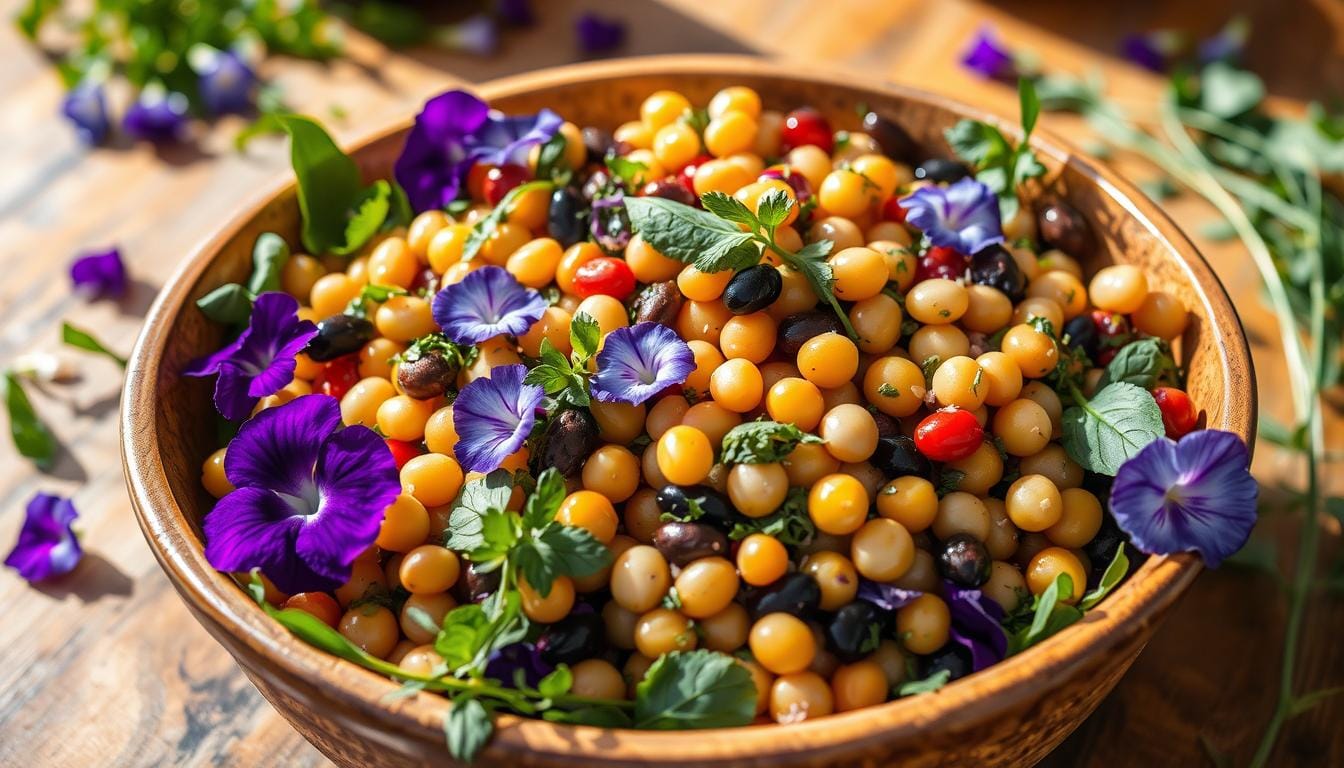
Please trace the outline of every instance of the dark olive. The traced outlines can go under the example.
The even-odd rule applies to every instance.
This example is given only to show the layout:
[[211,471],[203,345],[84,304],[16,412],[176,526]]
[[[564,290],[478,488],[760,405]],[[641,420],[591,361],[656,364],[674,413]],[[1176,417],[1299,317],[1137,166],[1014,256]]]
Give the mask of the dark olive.
[[559,187],[552,193],[548,210],[547,233],[564,247],[568,247],[586,238],[588,226],[585,204],[579,193],[569,187]]
[[914,175],[917,180],[923,180],[935,182],[954,182],[970,175],[970,170],[963,164],[954,160],[938,158],[930,158],[922,162],[914,168]]
[[605,646],[605,633],[601,616],[596,613],[573,613],[545,628],[536,641],[536,647],[543,660],[552,665],[571,664],[599,655]]
[[338,314],[327,318],[318,323],[318,333],[308,343],[303,352],[313,360],[319,362],[326,362],[359,350],[376,335],[374,325],[366,319],[346,314]]
[[1013,256],[1003,246],[995,244],[982,249],[971,257],[970,278],[973,283],[987,286],[997,289],[1005,294],[1015,303],[1024,299],[1027,281]]
[[441,354],[431,352],[424,354],[413,360],[404,361],[397,365],[397,383],[405,394],[413,398],[423,400],[440,396],[454,383],[459,372],[460,367],[455,358],[451,359]]
[[901,434],[901,427],[900,423],[896,418],[881,412],[875,412],[871,414],[877,427],[879,437],[895,437]]
[[735,510],[727,498],[709,486],[703,485],[682,486],[669,484],[662,487],[657,493],[655,498],[660,511],[682,520],[689,519],[692,515],[692,501],[701,513],[700,521],[723,527],[730,526],[744,519],[744,516]]
[[481,572],[475,563],[466,563],[462,571],[462,577],[455,587],[454,591],[463,602],[480,603],[499,589],[501,578],[501,570],[497,569],[486,572]]
[[563,475],[570,476],[580,470],[585,460],[600,445],[599,428],[595,418],[585,409],[570,409],[563,411],[548,424],[542,436],[537,454],[540,468],[553,467]]
[[910,160],[916,148],[914,141],[903,128],[891,120],[873,111],[869,111],[864,116],[862,122],[863,131],[876,141],[886,155],[896,160]]
[[1089,225],[1080,213],[1068,203],[1056,201],[1041,208],[1038,213],[1038,229],[1041,239],[1047,244],[1078,258],[1085,258],[1090,255],[1093,247],[1093,239]]
[[973,668],[969,650],[964,646],[954,641],[949,643],[925,658],[920,666],[922,674],[925,678],[935,675],[945,670],[949,673],[948,681],[959,679],[971,673]]
[[723,292],[723,302],[729,311],[737,315],[749,314],[762,310],[778,299],[782,290],[782,278],[778,270],[770,264],[758,264],[737,272],[729,281]]
[[1061,338],[1065,346],[1071,350],[1080,349],[1086,353],[1090,359],[1096,359],[1099,348],[1100,337],[1096,326],[1090,314],[1082,314],[1067,321],[1064,326]]
[[785,317],[778,325],[777,334],[777,351],[788,358],[793,358],[807,341],[814,337],[830,332],[844,334],[844,329],[839,320],[833,313],[805,312]]
[[594,163],[602,163],[613,148],[615,140],[611,133],[603,129],[591,126],[583,128],[581,132],[587,155],[587,162]]
[[649,284],[636,297],[631,308],[632,321],[636,323],[645,322],[655,322],[674,328],[684,299],[683,295],[677,287],[674,280]]
[[857,600],[838,609],[826,627],[827,646],[843,663],[851,663],[859,660],[876,649],[880,636],[884,617],[879,609],[874,604],[864,600]]
[[869,461],[889,478],[901,477],[907,475],[930,476],[932,469],[929,459],[918,451],[912,438],[905,435],[898,435],[893,437],[880,437],[875,451]]
[[593,201],[590,225],[590,233],[597,244],[608,253],[615,254],[623,250],[634,233],[623,200],[620,196],[601,197]]
[[786,575],[767,587],[751,591],[745,599],[745,606],[754,620],[771,613],[782,612],[801,617],[809,617],[817,611],[821,598],[821,590],[818,584],[810,575],[802,573],[792,573]]
[[673,179],[661,179],[646,183],[641,191],[641,196],[658,197],[680,203],[688,206],[697,207],[699,202],[694,193],[683,184]]
[[[1103,518],[1103,523],[1095,537],[1081,548],[1091,564],[1091,572],[1088,583],[1096,583],[1114,558],[1117,549],[1122,546],[1126,546],[1126,537],[1110,515],[1106,514]],[[1131,550],[1130,555],[1131,564],[1136,560]]]
[[701,523],[672,521],[661,524],[654,532],[652,544],[664,557],[667,561],[678,566],[684,566],[697,559],[704,557],[725,555],[729,550],[728,540],[724,533],[710,525]]
[[976,588],[986,582],[990,575],[992,560],[984,544],[970,534],[958,533],[949,537],[937,555],[937,563],[940,573],[947,579],[957,585],[968,588]]

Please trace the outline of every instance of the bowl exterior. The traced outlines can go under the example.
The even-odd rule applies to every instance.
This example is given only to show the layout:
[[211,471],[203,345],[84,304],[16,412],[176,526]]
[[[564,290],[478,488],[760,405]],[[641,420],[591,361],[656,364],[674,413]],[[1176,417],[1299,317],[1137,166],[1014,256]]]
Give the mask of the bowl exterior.
[[[246,278],[254,238],[266,230],[297,240],[298,209],[292,185],[285,185],[234,220],[186,261],[153,306],[129,367],[122,416],[123,461],[138,519],[158,560],[196,617],[233,656],[265,697],[301,733],[337,764],[404,766],[448,763],[440,727],[446,704],[432,695],[385,699],[396,686],[382,677],[305,645],[263,614],[228,577],[211,569],[203,556],[199,521],[211,502],[199,485],[199,464],[214,448],[209,383],[178,375],[187,361],[219,345],[222,333],[191,307],[195,299],[222,283]],[[501,716],[495,738],[476,764],[505,766],[729,766],[1008,766],[1034,763],[1050,751],[1087,717],[1130,666],[1161,620],[1199,572],[1197,558],[1150,557],[1113,596],[1079,623],[1029,651],[931,694],[795,725],[702,731],[694,734],[603,730]],[[838,128],[856,128],[853,105],[863,102],[895,119],[929,155],[948,152],[941,132],[963,116],[997,122],[1011,136],[1016,127],[943,98],[891,85],[860,85],[844,75],[780,76],[781,66],[742,57],[680,56],[605,62],[536,73],[483,86],[479,93],[505,112],[528,112],[548,105],[580,124],[604,125],[637,111],[640,101],[655,89],[673,88],[701,104],[724,85],[743,84],[756,88],[769,108],[809,104],[830,115]],[[1181,232],[1129,184],[1075,156],[1065,144],[1038,132],[1032,143],[1051,172],[1050,192],[1071,202],[1089,221],[1100,245],[1092,260],[1135,263],[1192,309],[1193,319],[1177,350],[1189,373],[1188,388],[1205,424],[1254,438],[1255,395],[1248,348],[1234,311],[1218,280]],[[352,152],[367,176],[388,176],[404,133],[402,125],[361,144]]]

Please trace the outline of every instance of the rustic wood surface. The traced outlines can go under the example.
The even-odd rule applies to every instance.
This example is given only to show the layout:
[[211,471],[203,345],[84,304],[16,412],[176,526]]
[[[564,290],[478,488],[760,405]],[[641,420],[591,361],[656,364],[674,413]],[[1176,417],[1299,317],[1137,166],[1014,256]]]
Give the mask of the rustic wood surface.
[[[37,489],[74,494],[88,555],[79,569],[68,577],[33,590],[7,569],[0,577],[0,765],[324,765],[326,761],[266,705],[229,658],[190,617],[158,568],[134,523],[116,456],[119,373],[111,362],[62,351],[81,364],[82,381],[31,392],[37,408],[64,448],[53,473],[38,475],[5,443],[0,446],[0,546],[8,547],[20,526],[24,501]],[[413,112],[424,98],[455,82],[481,80],[577,59],[570,28],[577,11],[590,7],[628,18],[632,32],[622,53],[757,52],[781,58],[783,68],[815,63],[852,68],[861,76],[909,82],[1009,113],[1016,96],[1004,86],[981,83],[958,70],[955,56],[978,24],[992,21],[1011,44],[1035,51],[1052,68],[1084,73],[1098,67],[1127,102],[1142,107],[1158,94],[1157,81],[1114,59],[1115,42],[1127,31],[1168,25],[1209,34],[1238,8],[1257,25],[1248,60],[1290,110],[1301,100],[1344,93],[1344,6],[1337,2],[1132,2],[1120,4],[882,0],[672,0],[645,2],[541,0],[539,27],[507,35],[501,55],[482,61],[424,51],[392,52],[352,34],[350,59],[327,65],[276,60],[267,65],[292,107],[324,118],[338,138],[348,141]],[[44,57],[0,26],[0,169],[0,312],[0,367],[27,350],[56,348],[62,318],[95,330],[112,347],[127,352],[139,328],[141,314],[184,253],[287,170],[283,145],[261,140],[244,156],[232,151],[232,136],[243,121],[231,118],[201,132],[192,145],[156,151],[146,145],[84,150],[57,116],[61,87]],[[1050,765],[1212,765],[1202,742],[1244,764],[1273,705],[1285,605],[1278,582],[1261,571],[1228,568],[1203,575],[1123,681],[1084,726],[1045,762]],[[1286,418],[1285,378],[1271,318],[1261,306],[1250,261],[1236,246],[1199,241],[1235,299],[1252,338],[1264,414]],[[1308,615],[1300,678],[1314,686],[1344,685],[1344,611],[1337,596],[1321,595]],[[1275,758],[1278,764],[1344,765],[1343,699],[1290,722]],[[112,243],[121,246],[135,280],[122,301],[88,304],[69,292],[64,267],[75,252]],[[1296,480],[1300,467],[1262,445],[1255,466],[1263,485]],[[1261,524],[1284,564],[1292,561],[1292,522],[1272,515]],[[1174,200],[1167,208],[1188,231],[1196,232],[1212,214],[1192,201]],[[1071,118],[1049,115],[1044,124],[1076,139],[1087,135]],[[1330,413],[1331,446],[1340,447],[1344,419]],[[1121,162],[1137,179],[1152,178],[1153,171]],[[18,0],[0,0],[0,15],[11,16]],[[1327,530],[1327,549],[1338,552],[1338,530]]]

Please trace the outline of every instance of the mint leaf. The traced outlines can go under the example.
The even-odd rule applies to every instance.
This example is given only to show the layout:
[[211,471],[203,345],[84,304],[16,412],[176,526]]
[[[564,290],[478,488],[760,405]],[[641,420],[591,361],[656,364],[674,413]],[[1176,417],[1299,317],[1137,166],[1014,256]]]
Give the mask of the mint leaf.
[[231,325],[246,323],[251,313],[253,298],[245,287],[236,283],[229,283],[220,286],[197,300],[196,304],[205,316],[215,322]]
[[5,403],[9,418],[11,437],[19,453],[25,457],[31,459],[40,469],[47,469],[52,465],[56,451],[56,441],[44,423],[39,419],[22,387],[20,380],[12,371],[6,371],[1,380]]
[[1200,105],[1206,111],[1218,117],[1226,119],[1238,117],[1256,107],[1264,98],[1265,88],[1262,80],[1254,73],[1237,68],[1225,62],[1214,62],[1205,67],[1200,76]]
[[1040,642],[1079,620],[1083,617],[1083,612],[1078,608],[1065,603],[1073,594],[1072,578],[1066,573],[1060,573],[1048,588],[1034,599],[1032,610],[1032,622],[1009,637],[1009,655],[1017,653]]
[[444,618],[443,625],[437,636],[434,644],[435,650],[444,660],[450,669],[457,669],[469,664],[477,654],[481,641],[491,622],[479,604],[469,603],[452,609]]
[[703,650],[687,652],[675,652],[663,655],[651,666],[636,689],[634,724],[636,728],[660,730],[744,726],[754,720],[756,692],[750,673],[730,656]]
[[747,226],[753,229],[759,227],[761,223],[755,214],[741,201],[734,197],[718,191],[711,191],[701,196],[701,202],[705,210],[722,219]]
[[552,522],[566,496],[565,478],[554,468],[546,468],[537,479],[535,489],[525,503],[523,513],[523,524],[525,529],[537,531]]
[[290,250],[286,241],[276,233],[264,232],[256,239],[253,250],[253,269],[246,289],[254,296],[271,291],[281,290],[281,273],[290,256]]
[[1098,586],[1084,596],[1077,607],[1083,610],[1089,610],[1097,604],[1124,579],[1128,572],[1130,563],[1125,550],[1125,546],[1122,542],[1117,548],[1116,552],[1111,562],[1103,573]]
[[1011,150],[1007,140],[997,128],[981,121],[963,119],[944,131],[944,135],[954,153],[963,160],[974,167],[992,165],[1008,154]]
[[605,728],[629,728],[632,724],[630,717],[626,712],[614,706],[606,705],[592,705],[571,710],[551,709],[543,711],[540,716],[547,721],[587,725]]
[[715,272],[727,269],[740,269],[753,264],[759,259],[751,234],[743,231],[736,225],[711,213],[658,197],[631,197],[624,200],[633,228],[655,249],[670,257],[695,266],[703,272]]
[[923,679],[907,681],[901,684],[897,689],[897,696],[903,697],[938,691],[950,680],[951,674],[950,670],[943,669],[935,672]]
[[801,443],[822,443],[821,438],[804,432],[792,423],[786,424],[770,421],[755,421],[733,427],[724,437],[722,443],[722,461],[726,464],[758,464],[782,461]]
[[360,250],[382,227],[392,209],[392,186],[387,180],[377,180],[360,194],[350,207],[353,212],[346,223],[341,244],[333,246],[329,251],[339,255],[350,255]]
[[550,549],[546,556],[558,575],[583,578],[598,572],[611,563],[611,554],[609,549],[584,528],[573,526],[554,524],[543,530],[536,542]]
[[1176,364],[1160,340],[1152,338],[1144,338],[1121,347],[1106,368],[1096,387],[1100,390],[1112,383],[1121,382],[1131,384],[1146,390],[1152,388],[1163,374],[1175,370]]
[[557,131],[546,143],[542,145],[538,155],[535,177],[539,179],[554,179],[564,172],[562,166],[564,161],[567,142],[563,134]]
[[127,359],[110,350],[90,334],[71,325],[67,322],[62,322],[62,339],[65,344],[108,357],[123,368],[127,366]]
[[1132,384],[1117,381],[1101,389],[1089,403],[1075,390],[1075,398],[1079,404],[1068,408],[1063,415],[1063,444],[1070,456],[1084,467],[1100,474],[1114,476],[1121,465],[1149,443],[1163,436],[1164,428],[1159,407],[1148,392]]
[[466,482],[450,513],[448,530],[446,534],[444,546],[459,552],[471,552],[484,544],[481,517],[491,510],[503,510],[507,505],[513,490],[514,476],[506,470],[495,470],[483,478]]
[[580,360],[585,362],[597,352],[601,339],[601,330],[596,320],[586,312],[579,312],[572,318],[570,330],[570,337],[574,355]]
[[520,196],[535,189],[552,188],[555,184],[548,179],[538,179],[521,184],[508,192],[491,211],[475,223],[463,246],[461,261],[470,261],[475,258],[485,243],[494,233],[500,223],[506,221],[510,209]]
[[609,171],[628,189],[642,179],[644,173],[648,170],[648,166],[642,162],[634,161],[622,156],[614,156],[606,159],[605,163]]
[[466,763],[472,762],[489,740],[493,732],[493,723],[490,713],[478,699],[459,696],[453,700],[444,722],[446,742],[450,755],[456,760]]
[[568,665],[562,663],[539,681],[537,688],[541,695],[547,698],[554,698],[568,693],[573,686],[573,675]]
[[297,183],[297,193],[302,219],[302,241],[308,252],[318,255],[349,245],[346,239],[347,216],[364,195],[359,169],[352,159],[343,152],[319,124],[310,118],[287,114],[264,115],[263,120],[290,135],[291,161]]

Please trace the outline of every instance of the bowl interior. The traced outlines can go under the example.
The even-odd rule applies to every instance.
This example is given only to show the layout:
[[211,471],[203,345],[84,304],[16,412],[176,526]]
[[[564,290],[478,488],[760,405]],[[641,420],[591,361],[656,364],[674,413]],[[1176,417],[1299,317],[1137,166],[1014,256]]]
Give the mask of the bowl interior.
[[[270,230],[297,244],[299,219],[294,189],[286,186],[234,220],[181,267],[152,310],[129,370],[123,417],[123,452],[138,514],[157,557],[203,623],[243,661],[239,646],[270,658],[285,675],[330,675],[329,693],[393,733],[441,740],[442,702],[426,695],[387,705],[376,699],[396,686],[384,679],[308,647],[266,618],[227,577],[213,572],[203,558],[199,523],[213,502],[199,484],[201,461],[218,446],[210,382],[180,376],[185,363],[220,346],[224,333],[191,305],[221,283],[246,280],[254,239]],[[957,728],[993,712],[1023,707],[1042,691],[1041,677],[1076,675],[1096,655],[1128,648],[1175,599],[1199,569],[1193,557],[1151,558],[1087,620],[1028,652],[947,687],[938,696],[892,702],[879,707],[792,726],[701,732],[693,736],[639,732],[610,732],[515,719],[505,720],[491,752],[522,755],[531,750],[564,754],[583,740],[610,740],[608,756],[621,754],[620,744],[636,743],[645,755],[684,759],[723,750],[763,760],[805,747],[820,756],[828,746],[926,733],[939,722],[954,739]],[[942,131],[965,116],[997,123],[1010,135],[1020,134],[1015,125],[942,98],[895,86],[863,86],[846,76],[782,76],[783,69],[762,61],[725,57],[672,57],[578,66],[505,80],[479,89],[495,108],[523,114],[549,106],[577,124],[612,128],[637,113],[641,99],[657,89],[676,89],[700,104],[725,85],[746,84],[760,92],[768,110],[808,104],[827,114],[837,129],[858,129],[857,104],[867,104],[902,125],[929,156],[949,154]],[[1032,144],[1049,170],[1049,195],[1065,198],[1087,218],[1099,246],[1085,267],[1118,261],[1142,266],[1152,284],[1178,296],[1192,312],[1192,321],[1177,349],[1204,424],[1254,437],[1254,391],[1245,339],[1232,307],[1214,275],[1179,230],[1129,184],[1075,156],[1066,145],[1038,131]],[[404,136],[405,123],[358,146],[353,154],[368,177],[388,177]],[[1077,722],[1040,737],[1047,751]],[[1093,706],[1110,686],[1101,686]]]

